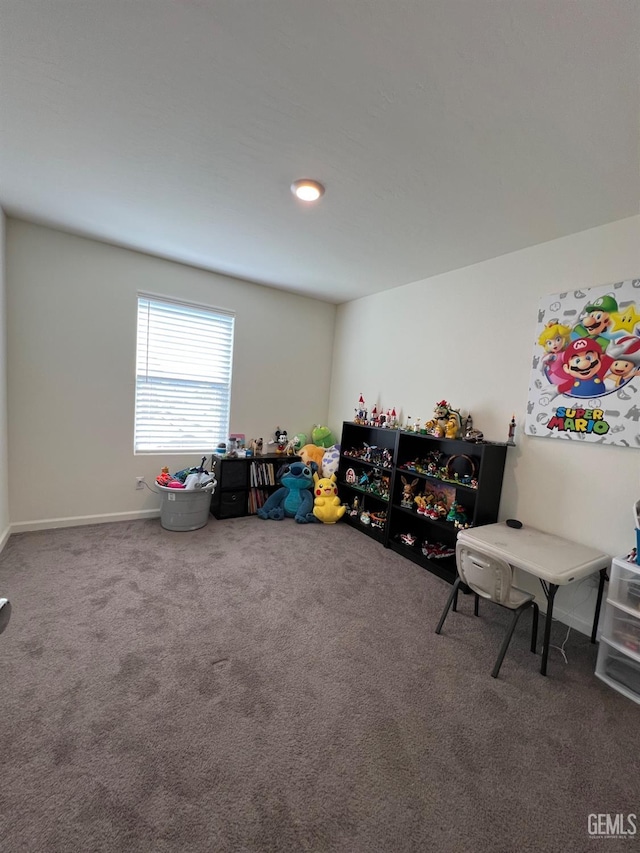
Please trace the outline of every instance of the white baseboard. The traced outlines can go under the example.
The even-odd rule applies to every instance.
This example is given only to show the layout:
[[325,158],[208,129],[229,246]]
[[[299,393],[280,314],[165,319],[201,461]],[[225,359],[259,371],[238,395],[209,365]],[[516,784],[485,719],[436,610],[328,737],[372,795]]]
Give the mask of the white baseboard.
[[10,533],[17,533],[59,528],[125,521],[155,518],[160,517],[160,509],[147,510],[84,516],[48,519],[10,524]]

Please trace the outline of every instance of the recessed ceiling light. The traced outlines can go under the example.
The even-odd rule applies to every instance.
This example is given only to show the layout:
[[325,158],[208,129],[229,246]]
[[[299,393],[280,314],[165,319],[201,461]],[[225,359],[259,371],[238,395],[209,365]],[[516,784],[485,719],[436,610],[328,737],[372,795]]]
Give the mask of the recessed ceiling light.
[[291,184],[291,190],[294,195],[301,200],[308,202],[317,201],[324,193],[324,186],[317,181],[309,179],[300,179]]

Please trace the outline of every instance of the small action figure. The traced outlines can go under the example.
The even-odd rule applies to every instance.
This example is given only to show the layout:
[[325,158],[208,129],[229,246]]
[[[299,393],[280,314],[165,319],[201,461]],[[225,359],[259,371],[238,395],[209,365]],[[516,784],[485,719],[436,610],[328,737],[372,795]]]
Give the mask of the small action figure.
[[251,440],[250,444],[250,448],[254,456],[261,456],[263,449],[263,439],[261,438]]
[[358,405],[355,411],[354,423],[362,425],[366,424],[367,420],[367,411],[364,399],[361,393],[359,398]]
[[516,445],[514,440],[516,425],[515,418],[515,414],[513,414],[509,426],[508,439],[507,444],[511,446]]
[[280,427],[277,427],[274,434],[275,435],[275,439],[269,441],[269,445],[276,445],[276,452],[280,454],[284,453],[287,445],[288,439],[288,434],[286,430],[281,430]]

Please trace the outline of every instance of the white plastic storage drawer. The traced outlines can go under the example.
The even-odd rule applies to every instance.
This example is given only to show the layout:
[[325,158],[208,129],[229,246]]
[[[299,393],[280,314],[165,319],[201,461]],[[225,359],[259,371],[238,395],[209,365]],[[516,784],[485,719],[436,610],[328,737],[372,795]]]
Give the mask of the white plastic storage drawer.
[[622,605],[636,612],[640,620],[640,565],[617,558],[613,560],[608,593],[608,600]]
[[625,606],[615,604],[609,601],[606,611],[602,634],[603,638],[620,647],[626,651],[636,655],[640,662],[640,612],[636,612]]
[[601,636],[598,658],[595,673],[598,677],[612,688],[640,704],[640,656],[623,651],[617,648]]

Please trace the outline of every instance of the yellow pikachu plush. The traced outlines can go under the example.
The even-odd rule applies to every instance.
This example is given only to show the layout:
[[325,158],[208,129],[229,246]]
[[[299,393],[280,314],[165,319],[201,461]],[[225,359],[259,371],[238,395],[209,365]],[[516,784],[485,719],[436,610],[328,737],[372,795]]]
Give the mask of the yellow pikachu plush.
[[337,478],[335,474],[328,478],[320,478],[317,473],[314,473],[314,501],[313,514],[320,521],[326,524],[333,524],[340,520],[346,511],[346,507],[341,505],[336,484]]

